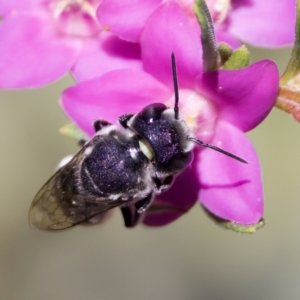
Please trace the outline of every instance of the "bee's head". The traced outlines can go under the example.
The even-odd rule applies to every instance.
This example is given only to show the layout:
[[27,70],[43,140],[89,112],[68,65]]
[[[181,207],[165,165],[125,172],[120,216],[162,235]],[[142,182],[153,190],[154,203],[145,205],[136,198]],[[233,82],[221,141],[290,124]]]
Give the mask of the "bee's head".
[[144,108],[144,109],[134,116],[130,123],[130,128],[134,130],[141,138],[141,143],[143,143],[152,155],[151,159],[155,166],[158,172],[176,173],[182,170],[190,163],[192,156],[191,151],[195,144],[187,139],[189,132],[188,128],[184,121],[176,118],[175,113],[173,108],[167,108],[163,103],[154,103]]
[[174,108],[167,108],[163,103],[155,103],[147,106],[134,116],[129,122],[129,127],[137,133],[140,138],[140,142],[141,148],[144,153],[154,164],[158,172],[169,173],[175,174],[185,168],[192,161],[192,150],[196,144],[213,149],[242,162],[247,163],[244,160],[224,150],[212,145],[204,143],[201,141],[194,138],[191,133],[185,121],[179,118],[179,96],[176,70],[175,57],[172,52],[172,65],[174,85],[175,95],[175,103]]

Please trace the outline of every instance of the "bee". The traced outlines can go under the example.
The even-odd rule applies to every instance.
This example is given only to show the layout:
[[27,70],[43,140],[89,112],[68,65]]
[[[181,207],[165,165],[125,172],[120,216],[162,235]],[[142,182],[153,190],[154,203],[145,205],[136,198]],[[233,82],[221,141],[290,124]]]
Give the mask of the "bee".
[[161,103],[155,103],[147,106],[138,113],[134,114],[126,114],[119,117],[119,127],[104,120],[99,120],[94,123],[96,134],[90,141],[85,143],[79,152],[65,165],[58,170],[44,185],[35,196],[29,211],[29,221],[31,226],[47,230],[60,230],[84,223],[97,223],[113,208],[120,207],[126,227],[133,227],[138,223],[151,204],[155,196],[169,189],[176,175],[189,165],[193,156],[192,152],[196,144],[213,149],[243,163],[248,163],[241,158],[215,146],[203,142],[194,138],[185,121],[179,117],[179,96],[175,57],[172,52],[172,66],[175,96],[175,103],[174,108],[169,108]]

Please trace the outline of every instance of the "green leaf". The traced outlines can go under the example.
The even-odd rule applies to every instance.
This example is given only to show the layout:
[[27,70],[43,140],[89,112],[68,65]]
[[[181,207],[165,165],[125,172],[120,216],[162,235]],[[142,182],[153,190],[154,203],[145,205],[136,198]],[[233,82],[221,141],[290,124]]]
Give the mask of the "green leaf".
[[264,218],[257,223],[258,224],[244,225],[232,222],[228,222],[220,223],[219,225],[227,229],[229,229],[239,233],[255,233],[258,229],[262,228],[265,224]]
[[295,41],[291,56],[287,67],[284,73],[281,77],[280,82],[280,86],[275,106],[280,109],[292,115],[300,123],[300,63],[300,0],[297,0],[297,4],[296,9],[297,12],[296,16],[295,37]]
[[194,7],[194,11],[196,15],[201,28],[201,39],[203,51],[203,65],[204,71],[213,71],[217,69],[217,62],[218,54],[216,42],[215,37],[213,22],[210,13],[206,4],[204,0],[195,0]]
[[88,140],[88,137],[73,123],[69,123],[60,128],[59,131],[62,134],[68,137],[76,140],[77,142],[81,140]]
[[296,16],[295,37],[295,41],[290,60],[289,61],[287,68],[281,78],[280,83],[281,86],[285,86],[288,82],[291,79],[299,74],[300,70],[300,0],[297,0],[296,12]]
[[240,233],[253,233],[264,226],[265,224],[265,220],[261,219],[258,223],[254,224],[250,224],[244,225],[246,224],[241,224],[227,220],[221,218],[213,214],[209,211],[202,205],[201,207],[208,216],[211,219],[218,225],[226,229],[227,229]]
[[218,51],[221,62],[221,65],[224,65],[225,63],[230,57],[233,53],[233,51],[231,47],[227,44],[223,42],[218,45]]
[[244,45],[240,47],[240,48],[233,52],[233,53],[228,59],[225,64],[224,63],[223,69],[232,70],[238,70],[246,67],[249,66],[250,62],[250,53],[248,49]]

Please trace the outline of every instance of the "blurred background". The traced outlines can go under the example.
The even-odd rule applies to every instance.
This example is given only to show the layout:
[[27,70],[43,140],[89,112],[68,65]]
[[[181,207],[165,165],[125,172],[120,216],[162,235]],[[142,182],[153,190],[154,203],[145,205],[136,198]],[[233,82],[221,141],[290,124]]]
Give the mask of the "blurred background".
[[[125,229],[118,210],[105,225],[93,227],[76,227],[69,230],[53,233],[30,229],[27,220],[28,210],[34,195],[50,176],[61,158],[78,151],[76,143],[58,133],[58,129],[69,121],[58,105],[58,97],[65,88],[74,83],[69,76],[51,85],[38,90],[0,91],[0,299],[25,300],[40,299],[47,300],[86,299],[115,300],[122,299],[139,300],[158,299],[187,300],[272,299],[299,299],[300,290],[300,126],[293,118],[275,108],[267,119],[248,135],[257,149],[262,165],[265,190],[265,212],[266,226],[253,235],[240,234],[220,228],[210,220],[198,206],[174,223],[162,228],[149,228],[141,226],[131,230]],[[283,49],[275,51],[250,49],[253,62],[268,57],[277,61],[282,73],[285,67],[292,49]]]

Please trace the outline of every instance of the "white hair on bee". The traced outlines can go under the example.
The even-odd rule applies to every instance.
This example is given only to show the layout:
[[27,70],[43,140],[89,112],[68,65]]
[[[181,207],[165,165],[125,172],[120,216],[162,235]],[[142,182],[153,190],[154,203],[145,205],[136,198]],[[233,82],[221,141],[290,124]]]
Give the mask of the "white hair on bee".
[[94,147],[92,146],[87,147],[84,151],[85,156],[86,155],[90,155],[92,152]]
[[70,162],[74,156],[73,155],[69,155],[65,157],[59,162],[59,163],[55,169],[56,172],[58,170]]

